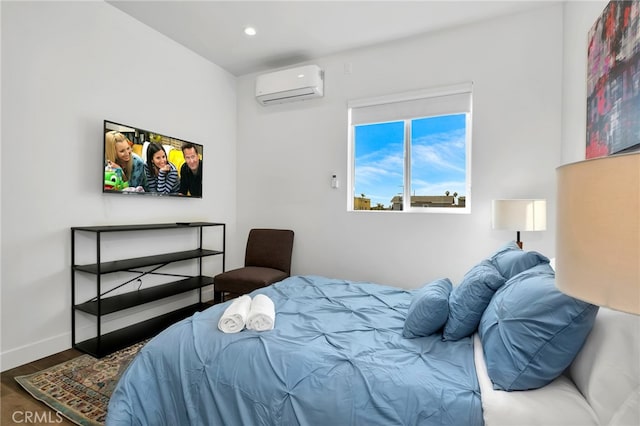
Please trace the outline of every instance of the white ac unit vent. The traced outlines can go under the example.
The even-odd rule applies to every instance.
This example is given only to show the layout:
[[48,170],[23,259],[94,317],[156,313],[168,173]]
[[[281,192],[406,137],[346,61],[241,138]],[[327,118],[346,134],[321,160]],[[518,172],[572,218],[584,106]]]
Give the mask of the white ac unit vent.
[[324,73],[322,69],[316,65],[308,65],[260,75],[256,78],[256,99],[263,105],[267,105],[298,101],[314,98],[322,97],[324,92]]

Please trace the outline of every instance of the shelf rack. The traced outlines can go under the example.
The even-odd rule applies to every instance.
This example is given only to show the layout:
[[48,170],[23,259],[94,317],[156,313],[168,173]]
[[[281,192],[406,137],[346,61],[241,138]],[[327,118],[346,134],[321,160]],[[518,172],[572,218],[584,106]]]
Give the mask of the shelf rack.
[[[222,273],[225,267],[225,251],[226,227],[224,223],[206,222],[194,222],[186,224],[169,223],[155,224],[72,227],[71,232],[72,338],[73,347],[99,358],[156,334],[168,326],[206,307],[202,300],[202,288],[213,284],[213,278],[202,275],[202,259],[212,256],[222,256]],[[180,229],[195,229],[199,232],[199,244],[197,249],[155,255],[101,262],[101,237],[103,233]],[[101,275],[121,271],[137,274],[133,279],[124,282],[121,286],[134,281],[148,274],[171,275],[157,272],[161,268],[169,264],[194,259],[198,261],[198,276],[178,276],[179,280],[109,297],[104,297],[108,292],[102,292]],[[199,302],[105,334],[101,334],[103,316],[165,298],[198,289]],[[79,231],[95,234],[96,250],[96,263],[88,264],[76,264],[76,235]],[[96,275],[96,296],[81,303],[76,303],[76,272]],[[96,317],[96,336],[80,342],[76,342],[76,312],[82,312]],[[203,228],[222,227],[222,250],[203,249]],[[156,266],[149,271],[142,271],[138,268]]]

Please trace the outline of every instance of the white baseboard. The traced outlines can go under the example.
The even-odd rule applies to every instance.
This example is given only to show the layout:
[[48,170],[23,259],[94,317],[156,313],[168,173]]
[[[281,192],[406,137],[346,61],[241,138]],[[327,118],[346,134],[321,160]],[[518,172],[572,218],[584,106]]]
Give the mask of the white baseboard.
[[[48,338],[0,353],[0,371],[2,372],[37,360],[63,351],[71,348],[71,331],[52,337]],[[203,301],[208,301],[213,299],[213,287],[203,288],[202,295]],[[77,334],[82,336],[83,330],[77,330]],[[94,328],[89,327],[89,331],[94,331]]]
[[49,338],[0,353],[0,371],[5,371],[37,360],[68,349],[71,347],[71,333],[68,332]]

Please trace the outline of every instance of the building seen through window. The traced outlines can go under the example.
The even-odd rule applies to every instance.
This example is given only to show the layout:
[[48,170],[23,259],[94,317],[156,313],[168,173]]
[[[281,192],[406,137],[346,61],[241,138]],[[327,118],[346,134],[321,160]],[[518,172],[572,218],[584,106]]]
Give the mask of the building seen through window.
[[350,167],[352,174],[350,189],[353,196],[351,210],[406,211],[450,211],[469,212],[471,121],[471,84],[433,91],[428,91],[350,103],[350,146],[352,163]]

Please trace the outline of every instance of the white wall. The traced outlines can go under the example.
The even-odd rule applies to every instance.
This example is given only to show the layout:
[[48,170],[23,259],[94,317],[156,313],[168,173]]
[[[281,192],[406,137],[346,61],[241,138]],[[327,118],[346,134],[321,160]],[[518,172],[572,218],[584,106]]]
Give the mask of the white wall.
[[[2,329],[1,325],[3,321],[1,317],[2,312],[1,302],[2,304],[2,273],[3,271],[2,262],[0,259],[0,352],[1,352],[2,333]],[[3,208],[2,203],[2,197],[0,193],[0,242],[2,241],[2,212]],[[2,73],[3,65],[2,55],[0,55],[0,81],[2,81]],[[2,118],[2,102],[0,102],[0,129],[4,128],[3,127]],[[0,165],[2,165],[2,144],[1,133],[0,136]],[[0,26],[2,21],[2,6],[0,2]],[[2,248],[3,244],[0,243],[0,258],[1,260],[3,258],[2,253]],[[5,84],[0,84],[0,100],[3,92],[2,88]],[[2,173],[0,173],[0,188],[2,188]],[[1,355],[0,356],[0,371],[2,371],[1,366],[2,366]],[[0,33],[0,43],[2,38]],[[2,45],[2,51],[4,48]]]
[[[207,220],[227,223],[233,240],[236,189],[235,184],[236,78],[104,2],[2,2],[2,197],[1,366],[2,370],[69,348],[71,344],[70,226]],[[103,157],[102,127],[104,118],[203,144],[206,165],[203,199],[139,198],[102,195],[98,179]],[[127,242],[146,250],[150,242],[143,238]]]
[[[525,247],[552,255],[554,243],[555,166],[584,158],[586,34],[607,1],[570,2],[535,12],[316,60],[327,72],[326,95],[322,100],[263,108],[253,98],[253,74],[237,80],[237,118],[235,78],[103,2],[1,2],[2,42],[1,226],[1,370],[70,348],[70,226],[85,225],[200,220],[228,222],[228,267],[240,265],[247,231],[252,226],[278,226],[296,229],[293,273],[312,273],[413,287],[442,275],[458,281],[466,269],[514,235],[490,230],[490,200],[499,197],[546,197],[549,201],[550,227],[545,233],[524,233]],[[473,213],[466,216],[346,213],[346,101],[352,99],[466,81],[475,81],[473,147]],[[101,161],[101,123],[105,117],[204,144],[207,167],[203,200],[132,200],[103,196],[92,178]],[[330,175],[337,171],[342,185],[339,190],[330,189]],[[344,63],[352,64],[353,74],[344,75]]]
[[[287,227],[295,230],[293,274],[315,274],[382,283],[412,288],[439,277],[450,277],[455,283],[473,265],[509,240],[515,238],[515,233],[491,230],[491,200],[497,198],[546,198],[550,214],[555,208],[555,167],[559,166],[561,147],[562,5],[554,5],[523,14],[314,60],[326,71],[325,95],[323,99],[266,107],[260,106],[253,97],[255,74],[238,78],[238,127],[237,204],[239,236],[255,226]],[[466,81],[474,81],[472,177],[472,213],[468,215],[346,212],[347,134],[347,100],[452,84]],[[547,232],[523,233],[525,248],[553,256],[555,221],[551,213]],[[330,188],[330,175],[336,172],[342,184],[338,190]],[[352,74],[345,74],[345,64],[351,65]]]

